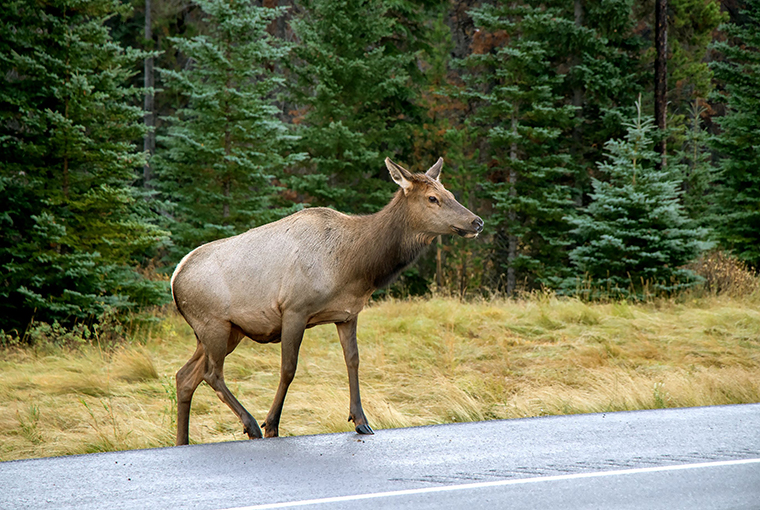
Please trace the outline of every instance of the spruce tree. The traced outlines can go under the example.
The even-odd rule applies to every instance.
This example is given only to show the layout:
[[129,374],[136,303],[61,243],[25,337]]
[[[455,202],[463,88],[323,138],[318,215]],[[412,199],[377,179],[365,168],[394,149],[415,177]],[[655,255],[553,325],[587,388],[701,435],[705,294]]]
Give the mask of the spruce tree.
[[3,197],[0,216],[0,329],[22,331],[33,317],[40,321],[68,323],[92,319],[112,307],[123,311],[137,304],[162,303],[168,295],[165,284],[145,280],[133,269],[160,244],[166,235],[150,222],[155,220],[130,185],[145,161],[134,145],[143,133],[141,109],[137,106],[142,90],[128,85],[144,53],[115,44],[105,23],[110,17],[125,13],[129,8],[116,0],[14,0],[0,11],[0,72],[4,78],[0,84],[0,187]]
[[675,160],[682,171],[682,201],[686,214],[701,226],[708,227],[711,223],[711,204],[714,199],[713,189],[717,171],[712,163],[708,145],[710,135],[702,124],[702,117],[708,110],[698,102],[694,100],[688,118],[688,123],[676,138],[681,148],[675,153]]
[[[622,123],[631,116],[633,106],[639,91],[652,89],[653,41],[654,8],[652,4],[625,0],[586,1],[578,0],[570,2],[556,0],[547,4],[555,7],[557,14],[553,29],[547,32],[548,58],[554,68],[562,69],[563,82],[558,90],[567,103],[578,107],[573,131],[564,135],[564,143],[572,149],[572,165],[576,182],[576,199],[579,205],[585,204],[590,187],[590,177],[603,157],[602,147],[608,139],[622,137],[625,131]],[[704,99],[711,89],[711,71],[706,67],[706,54],[711,35],[723,17],[718,0],[669,0],[668,33],[668,76],[669,126],[680,132],[691,129],[688,114],[691,105],[698,98]],[[680,150],[682,141],[670,131],[670,154]]]
[[731,23],[721,27],[728,38],[713,47],[723,55],[724,59],[713,62],[712,66],[716,77],[725,87],[722,92],[714,94],[714,99],[725,104],[726,115],[716,119],[721,131],[712,141],[713,148],[720,157],[715,229],[719,242],[741,259],[756,267],[760,267],[760,6],[759,0],[748,0],[743,14],[744,23],[740,25]]
[[[700,194],[699,189],[710,176],[709,164],[693,161],[694,156],[704,159],[705,142],[702,127],[698,125],[702,117],[709,120],[710,110],[703,111],[695,118],[695,111],[703,106],[713,87],[713,73],[708,64],[710,59],[709,46],[718,26],[726,17],[718,0],[668,0],[667,113],[668,130],[661,135],[667,144],[667,153],[683,159],[687,166],[682,186],[685,191],[684,202],[690,217],[704,219],[697,202],[690,200]],[[643,55],[642,64],[646,66],[651,57],[652,50]],[[645,3],[643,17],[649,14],[649,8]],[[695,144],[700,146],[695,154]],[[702,203],[708,202],[703,195]]]
[[159,138],[162,147],[154,162],[159,181],[156,185],[170,205],[172,238],[175,246],[171,257],[176,261],[189,250],[212,240],[242,232],[292,211],[280,198],[275,179],[282,178],[283,168],[301,159],[301,155],[289,150],[295,137],[280,119],[275,94],[283,80],[273,72],[274,64],[288,55],[289,47],[269,34],[266,28],[285,10],[257,6],[249,0],[199,0],[198,4],[206,15],[204,33],[192,37],[171,39],[177,50],[188,58],[189,65],[179,70],[161,69],[161,78],[169,93],[178,95],[186,103],[167,119],[167,133]]
[[[331,205],[348,212],[374,212],[387,202],[393,191],[382,162],[389,155],[402,162],[410,156],[412,120],[418,116],[409,70],[414,61],[414,53],[395,43],[393,39],[401,28],[388,10],[387,3],[377,0],[362,2],[347,0],[304,0],[302,15],[293,21],[292,26],[298,41],[291,70],[295,78],[290,91],[298,108],[294,120],[301,128],[301,149],[309,153],[311,165],[291,180],[292,186],[309,195],[313,205]],[[418,162],[422,167],[428,162]]]
[[471,12],[477,30],[493,43],[467,58],[465,63],[470,73],[466,78],[468,86],[467,93],[475,110],[471,123],[480,128],[486,141],[490,182],[483,186],[495,209],[488,226],[494,234],[492,260],[499,286],[511,295],[519,284],[527,283],[529,288],[549,284],[564,275],[568,226],[563,219],[572,209],[570,181],[567,168],[569,153],[562,148],[561,133],[571,127],[575,109],[570,105],[565,105],[555,91],[562,79],[551,67],[547,57],[550,50],[547,36],[556,25],[556,12],[539,6],[519,5],[510,2],[497,6],[485,5]]
[[702,242],[705,232],[688,219],[679,200],[679,175],[671,169],[656,169],[660,155],[653,150],[653,120],[642,116],[640,101],[637,105],[637,117],[629,124],[625,139],[611,139],[604,146],[609,160],[599,165],[600,172],[606,180],[593,179],[592,200],[584,214],[570,219],[579,245],[569,254],[577,274],[565,282],[566,289],[579,292],[586,298],[597,298],[601,297],[642,299],[650,295],[670,294],[693,285],[697,278],[682,266],[695,258],[705,246]]
[[652,82],[640,60],[647,41],[636,31],[636,17],[631,14],[634,4],[631,0],[575,0],[571,2],[556,0],[551,3],[557,13],[543,36],[546,41],[547,58],[559,76],[563,78],[556,92],[563,96],[565,104],[576,106],[573,128],[563,133],[561,146],[573,154],[568,166],[573,176],[573,198],[578,206],[586,204],[590,190],[590,177],[603,157],[601,148],[608,139],[624,135],[623,121],[631,115],[631,108],[639,91]]
[[[713,86],[712,82],[713,74],[708,64],[708,53],[710,44],[718,27],[726,18],[726,14],[721,11],[721,2],[717,0],[669,0],[669,26],[668,44],[670,54],[668,64],[669,85],[668,98],[675,110],[683,109],[688,113],[695,100],[707,98]],[[685,120],[687,126],[690,119],[687,113]],[[679,124],[683,121],[677,117],[674,121]]]

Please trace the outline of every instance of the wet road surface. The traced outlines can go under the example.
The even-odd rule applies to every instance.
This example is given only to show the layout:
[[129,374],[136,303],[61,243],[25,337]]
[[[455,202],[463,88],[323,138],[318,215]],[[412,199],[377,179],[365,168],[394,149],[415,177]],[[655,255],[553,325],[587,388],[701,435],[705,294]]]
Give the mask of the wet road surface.
[[0,509],[139,509],[317,508],[321,509],[366,508],[547,508],[746,509],[760,509],[760,404],[535,418],[375,431],[375,436],[359,436],[353,433],[293,437],[52,458],[0,463]]

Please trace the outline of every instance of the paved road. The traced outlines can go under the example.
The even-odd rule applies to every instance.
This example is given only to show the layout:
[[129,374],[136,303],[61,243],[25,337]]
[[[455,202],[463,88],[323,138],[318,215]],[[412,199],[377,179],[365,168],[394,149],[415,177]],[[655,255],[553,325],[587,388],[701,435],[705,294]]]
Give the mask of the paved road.
[[532,508],[546,510],[550,508],[733,509],[760,509],[760,404],[750,405],[552,417],[376,431],[370,438],[350,433],[247,441],[0,463],[0,508],[54,508],[58,509],[141,508],[177,509],[284,508],[340,509],[345,508]]

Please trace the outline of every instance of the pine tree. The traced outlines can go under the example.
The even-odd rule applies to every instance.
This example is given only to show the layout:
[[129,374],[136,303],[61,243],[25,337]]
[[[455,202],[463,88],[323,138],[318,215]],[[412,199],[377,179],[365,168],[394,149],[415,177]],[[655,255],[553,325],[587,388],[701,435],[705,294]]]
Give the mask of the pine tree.
[[714,44],[715,49],[724,55],[725,60],[714,61],[712,65],[716,78],[726,86],[724,92],[715,94],[714,98],[726,105],[726,115],[716,120],[722,131],[713,138],[712,146],[720,155],[720,172],[717,202],[715,232],[720,243],[741,259],[756,267],[760,267],[760,142],[760,48],[760,0],[747,0],[744,14],[745,21],[742,25],[728,24],[721,26],[728,40]]
[[127,85],[144,53],[114,44],[105,22],[113,16],[129,10],[117,0],[14,0],[0,12],[0,72],[5,78],[0,84],[0,187],[3,197],[0,216],[0,267],[0,323],[3,329],[21,332],[33,317],[40,321],[68,323],[92,319],[112,307],[122,310],[138,305],[165,302],[167,295],[165,284],[147,281],[133,269],[162,242],[166,234],[150,223],[155,220],[129,186],[145,160],[133,143],[142,137],[142,110],[133,104],[140,100],[141,89]]
[[682,201],[686,214],[701,226],[706,227],[711,223],[711,205],[713,198],[713,185],[716,178],[716,170],[711,163],[711,155],[708,148],[709,134],[702,125],[702,117],[708,109],[695,100],[692,105],[687,124],[678,137],[681,149],[675,154],[678,167],[682,169]]
[[[691,217],[692,213],[699,214],[697,203],[691,200],[703,180],[709,178],[710,168],[692,160],[695,155],[694,144],[700,145],[699,152],[704,153],[705,142],[701,127],[694,124],[700,122],[700,118],[695,117],[695,109],[701,108],[713,87],[713,74],[708,65],[710,43],[717,28],[725,18],[719,0],[668,0],[667,115],[668,130],[665,134],[668,154],[686,158],[687,172],[684,176],[683,188],[687,192],[684,196],[684,203]],[[709,119],[710,110],[703,110],[697,116]],[[688,145],[689,156],[684,150],[684,144]],[[644,57],[644,62],[648,60],[648,52]]]
[[562,79],[551,67],[546,56],[549,51],[546,35],[555,27],[556,13],[552,10],[527,5],[515,6],[511,3],[499,6],[485,5],[471,12],[478,32],[490,43],[464,61],[469,70],[467,95],[472,99],[475,112],[471,123],[480,127],[486,140],[490,183],[486,187],[486,192],[493,205],[495,212],[489,223],[494,234],[492,261],[501,287],[510,295],[516,290],[518,282],[527,282],[529,287],[546,284],[564,275],[567,223],[562,219],[572,208],[570,181],[567,169],[569,154],[563,150],[560,135],[571,126],[575,109],[570,105],[564,105],[555,91]]
[[[415,78],[418,88],[417,104],[426,112],[413,128],[412,134],[414,161],[419,162],[432,161],[443,156],[445,161],[444,178],[446,187],[456,195],[458,200],[473,211],[480,205],[478,201],[485,166],[478,163],[478,131],[464,125],[463,104],[459,89],[460,84],[455,70],[450,67],[452,53],[455,49],[450,28],[446,23],[445,11],[447,4],[438,9],[437,15],[428,30],[425,51],[420,54],[420,66],[423,70],[422,80]],[[487,254],[488,245],[482,236],[475,242],[454,236],[439,236],[435,246],[435,250],[431,250],[416,264],[423,276],[435,282],[437,291],[457,292],[460,296],[469,291],[477,291],[483,286],[485,270],[483,262]]]
[[593,180],[592,201],[584,214],[569,220],[575,227],[573,233],[578,237],[578,246],[569,255],[578,275],[565,282],[566,289],[578,291],[587,299],[600,297],[641,299],[649,295],[660,295],[675,292],[693,285],[696,280],[692,273],[681,266],[694,259],[705,246],[701,241],[706,233],[687,218],[679,201],[679,176],[672,170],[656,168],[661,156],[653,150],[653,120],[642,116],[640,102],[637,102],[637,118],[629,126],[625,139],[611,140],[604,145],[609,161],[599,164],[599,170],[608,180]]
[[669,0],[670,13],[668,18],[670,22],[668,44],[670,53],[668,65],[669,84],[668,99],[677,109],[685,107],[687,111],[696,99],[706,99],[712,89],[712,80],[713,74],[709,67],[707,58],[708,50],[716,29],[725,20],[726,14],[721,12],[721,3],[717,0]]
[[[549,44],[549,58],[553,66],[567,69],[560,91],[568,103],[579,107],[573,131],[565,136],[565,143],[572,147],[573,156],[571,166],[576,178],[576,199],[580,205],[586,202],[590,186],[589,177],[603,157],[601,148],[608,139],[624,136],[623,122],[632,115],[632,106],[639,92],[653,88],[652,69],[655,51],[652,39],[655,9],[652,2],[636,2],[629,0],[574,0],[574,2],[556,1],[550,3],[558,9],[556,29],[547,34]],[[711,88],[711,73],[706,64],[706,54],[711,35],[723,17],[718,0],[669,0],[667,75],[668,125],[677,132],[689,129],[688,112],[696,98],[706,98]],[[682,140],[676,136],[669,139],[670,153],[678,152]]]
[[551,29],[546,31],[547,57],[552,66],[563,79],[557,91],[564,97],[565,104],[576,106],[575,118],[571,131],[563,133],[562,146],[570,149],[572,157],[568,167],[572,172],[574,183],[574,200],[579,207],[585,204],[591,190],[590,177],[603,157],[601,148],[608,139],[624,135],[623,121],[631,115],[631,107],[640,91],[652,81],[640,61],[646,42],[636,30],[636,18],[632,14],[634,4],[633,0],[575,0],[571,2],[557,0],[552,3],[557,13]]
[[171,38],[177,50],[188,57],[190,64],[182,70],[161,69],[161,78],[170,92],[184,98],[187,104],[166,120],[169,124],[167,135],[158,138],[163,145],[161,153],[153,162],[160,181],[156,184],[165,199],[172,203],[172,229],[175,246],[172,258],[177,260],[190,249],[208,241],[242,232],[293,211],[279,199],[280,188],[274,180],[281,177],[284,167],[302,159],[302,155],[289,151],[295,138],[279,117],[275,94],[283,80],[272,72],[275,63],[288,55],[289,47],[267,33],[268,25],[285,11],[280,8],[257,7],[249,0],[200,0],[198,4],[206,14],[204,34],[186,38]]
[[393,39],[401,29],[389,12],[387,4],[378,0],[359,2],[347,0],[307,0],[302,3],[304,12],[291,24],[298,40],[291,71],[295,78],[291,89],[294,103],[299,107],[294,121],[300,125],[301,148],[309,154],[312,166],[291,180],[292,186],[309,195],[313,205],[331,205],[348,212],[374,212],[387,202],[393,191],[382,162],[389,155],[403,162],[410,156],[412,120],[418,116],[409,70],[414,61],[414,53],[396,45]]

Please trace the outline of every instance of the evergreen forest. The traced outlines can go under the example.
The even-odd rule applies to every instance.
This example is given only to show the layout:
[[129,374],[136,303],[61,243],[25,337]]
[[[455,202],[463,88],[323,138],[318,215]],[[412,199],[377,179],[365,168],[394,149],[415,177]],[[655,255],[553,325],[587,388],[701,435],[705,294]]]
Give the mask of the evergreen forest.
[[679,293],[702,282],[690,265],[712,249],[754,268],[760,267],[760,0],[4,0],[0,19],[0,333],[22,339],[31,324],[95,329],[171,301],[168,278],[183,256],[201,244],[265,224],[306,207],[327,206],[351,214],[370,214],[382,208],[397,190],[382,161],[388,157],[413,171],[423,172],[443,156],[442,181],[461,203],[485,219],[485,231],[475,241],[443,236],[393,286],[377,293],[402,296],[444,293],[459,296],[513,296],[538,289],[585,299],[639,299]]

